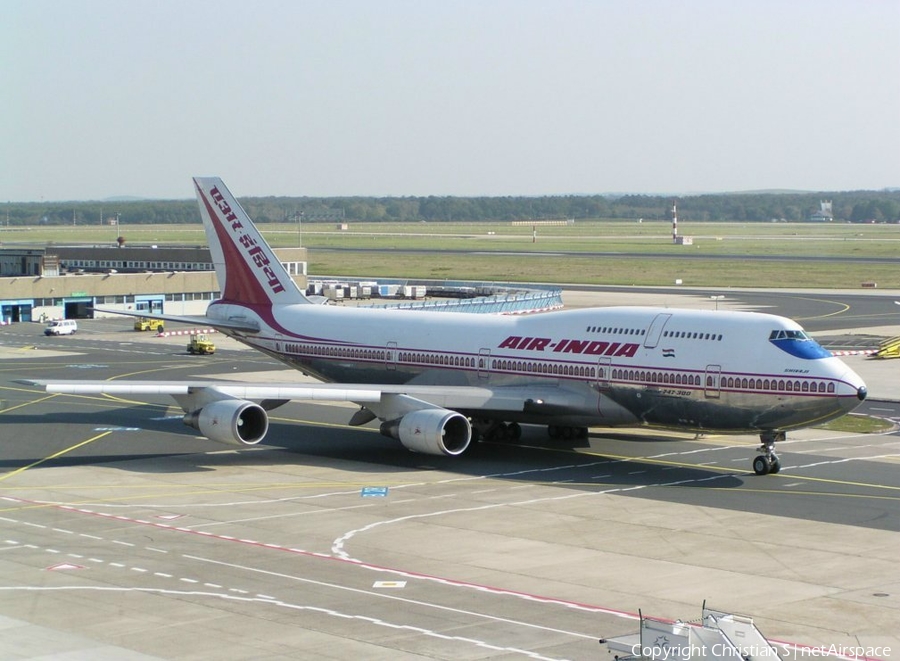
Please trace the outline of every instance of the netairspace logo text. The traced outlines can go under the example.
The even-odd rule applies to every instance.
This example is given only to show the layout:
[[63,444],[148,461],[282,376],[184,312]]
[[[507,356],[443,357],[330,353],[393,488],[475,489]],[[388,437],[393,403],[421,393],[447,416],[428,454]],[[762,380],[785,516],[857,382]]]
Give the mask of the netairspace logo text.
[[891,655],[892,647],[841,646],[837,645],[814,647],[796,647],[781,643],[780,650],[774,646],[739,648],[722,643],[718,643],[710,646],[648,646],[634,645],[631,650],[632,655],[655,661],[678,661],[682,659],[701,659],[705,657],[722,658],[733,657],[737,659],[771,657],[775,659],[780,658],[780,653],[786,655],[793,651],[797,658],[838,657],[855,659],[870,658],[885,658]]
[[717,643],[710,646],[698,646],[694,645],[684,646],[642,646],[638,643],[632,647],[632,654],[656,661],[677,661],[683,659],[701,659],[705,657],[721,658],[733,656],[737,659],[742,659],[748,657],[758,658],[765,657],[779,658],[777,650],[773,647],[768,646],[759,648],[740,649],[721,643]]

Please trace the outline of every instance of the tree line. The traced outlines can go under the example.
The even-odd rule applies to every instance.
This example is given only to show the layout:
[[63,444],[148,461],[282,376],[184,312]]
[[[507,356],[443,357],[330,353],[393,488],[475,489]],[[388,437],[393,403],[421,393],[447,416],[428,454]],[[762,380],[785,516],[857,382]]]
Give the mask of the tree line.
[[[659,195],[565,195],[557,196],[456,197],[452,196],[398,197],[265,197],[241,198],[241,203],[256,222],[344,222],[357,221],[392,222],[415,221],[444,222],[448,221],[493,222],[572,219],[645,220],[668,220],[674,197]],[[797,222],[809,220],[822,201],[830,201],[834,222],[900,222],[900,194],[899,190],[820,193],[754,193],[694,195],[677,198],[679,219],[696,222],[716,221],[761,222],[778,221]],[[103,225],[118,214],[127,224],[181,224],[198,222],[198,209],[194,200],[144,201],[126,201],[35,203],[7,203],[5,215],[0,211],[0,222],[11,226],[56,225]]]

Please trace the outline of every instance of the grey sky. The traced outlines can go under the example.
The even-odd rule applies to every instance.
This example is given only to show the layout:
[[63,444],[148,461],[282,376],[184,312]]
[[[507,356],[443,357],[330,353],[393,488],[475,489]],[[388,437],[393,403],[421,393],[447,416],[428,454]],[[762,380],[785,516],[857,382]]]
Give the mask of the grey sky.
[[770,189],[839,190],[900,186],[900,2],[893,0],[645,0],[640,2],[548,0],[408,0],[242,1],[0,0],[0,201],[96,199],[119,195],[167,198],[192,197],[192,175],[221,175],[236,195],[526,195],[613,192],[658,193]]

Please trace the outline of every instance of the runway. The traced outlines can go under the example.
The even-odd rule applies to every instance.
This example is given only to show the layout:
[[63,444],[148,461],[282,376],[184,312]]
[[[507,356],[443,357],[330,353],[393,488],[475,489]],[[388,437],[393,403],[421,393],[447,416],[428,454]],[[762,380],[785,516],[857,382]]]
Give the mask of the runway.
[[[181,424],[179,413],[169,400],[134,401],[105,397],[50,396],[14,382],[23,378],[270,378],[281,366],[224,338],[215,357],[186,356],[180,338],[155,338],[129,331],[128,321],[92,320],[74,337],[42,338],[38,324],[0,327],[0,526],[0,657],[25,659],[67,654],[69,658],[113,659],[482,658],[578,659],[607,657],[597,639],[637,631],[637,609],[658,618],[697,618],[703,599],[716,608],[750,614],[770,639],[801,646],[892,647],[882,658],[895,658],[899,649],[900,581],[896,560],[900,515],[900,438],[895,432],[859,436],[819,430],[792,433],[780,447],[782,473],[761,478],[751,473],[756,438],[597,430],[580,446],[557,446],[529,428],[520,445],[482,444],[472,458],[454,459],[415,455],[373,430],[346,427],[353,407],[290,404],[276,410],[266,447],[237,450],[212,444]],[[900,418],[900,404],[867,401],[877,415]]]
[[591,304],[598,300],[625,305],[638,295],[642,304],[652,304],[683,307],[689,300],[693,307],[712,309],[741,309],[781,315],[798,321],[808,332],[817,333],[842,330],[878,334],[885,327],[893,327],[882,332],[894,335],[900,333],[900,308],[895,301],[900,300],[900,292],[874,289],[849,291],[758,289],[660,287],[617,287],[575,285],[564,288],[578,302],[580,294],[586,296]]
[[[484,255],[510,255],[525,259],[533,257],[575,257],[648,259],[648,252],[612,251],[596,251],[544,250],[540,251],[522,250],[489,251],[460,248],[390,248],[391,254],[417,256],[433,254]],[[728,254],[682,253],[666,253],[664,259],[725,260],[758,261],[796,261],[798,257],[772,254],[756,254],[750,255],[739,253]],[[879,263],[898,264],[900,258],[892,257],[819,256],[811,255],[804,255],[799,259],[810,262],[845,263]],[[384,252],[384,248],[317,246],[314,250],[321,252],[358,253],[375,252]],[[647,237],[633,237],[645,241]],[[419,235],[434,238],[435,235]],[[404,233],[404,237],[413,236]],[[378,238],[384,234],[376,234]],[[671,242],[668,238],[664,240]]]

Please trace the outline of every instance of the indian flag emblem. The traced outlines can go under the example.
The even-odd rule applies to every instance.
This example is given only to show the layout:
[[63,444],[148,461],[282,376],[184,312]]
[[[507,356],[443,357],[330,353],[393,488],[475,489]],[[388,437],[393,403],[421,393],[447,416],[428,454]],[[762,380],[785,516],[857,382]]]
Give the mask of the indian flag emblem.
[[669,358],[674,357],[675,357],[675,350],[670,348],[666,349],[662,350],[663,357]]

